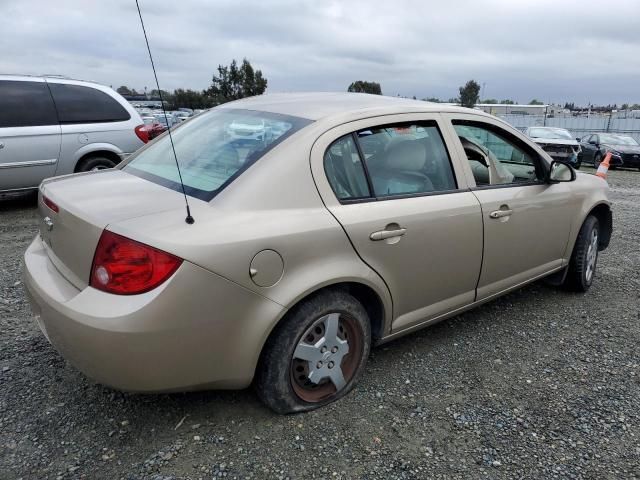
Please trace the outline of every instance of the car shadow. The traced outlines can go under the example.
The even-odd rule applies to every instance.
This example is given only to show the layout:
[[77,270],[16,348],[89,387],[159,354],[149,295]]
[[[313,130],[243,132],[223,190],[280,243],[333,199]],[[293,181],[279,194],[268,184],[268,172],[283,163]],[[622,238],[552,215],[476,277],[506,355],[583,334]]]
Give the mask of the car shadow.
[[0,211],[9,211],[37,207],[37,191],[27,191],[29,192],[0,193]]

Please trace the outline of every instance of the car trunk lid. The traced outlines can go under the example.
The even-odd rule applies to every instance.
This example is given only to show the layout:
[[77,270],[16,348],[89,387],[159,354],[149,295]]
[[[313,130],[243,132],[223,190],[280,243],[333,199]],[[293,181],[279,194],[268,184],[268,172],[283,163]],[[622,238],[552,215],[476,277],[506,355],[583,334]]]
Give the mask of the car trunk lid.
[[[184,208],[184,199],[179,193],[118,170],[107,170],[45,180],[40,187],[38,206],[41,214],[40,234],[50,259],[63,276],[78,288],[83,289],[88,285],[91,266],[96,246],[103,230],[110,224],[167,210]],[[45,204],[45,198],[49,200],[49,205]]]

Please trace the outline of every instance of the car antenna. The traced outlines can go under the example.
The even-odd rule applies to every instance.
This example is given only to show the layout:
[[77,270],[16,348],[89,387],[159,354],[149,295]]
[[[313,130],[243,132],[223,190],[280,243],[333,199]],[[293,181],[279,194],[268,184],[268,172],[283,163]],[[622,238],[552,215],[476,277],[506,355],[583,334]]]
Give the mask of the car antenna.
[[151,52],[149,43],[140,8],[138,0],[135,0],[147,48],[158,92],[160,98],[162,111],[167,122],[168,133],[177,169],[184,198],[186,206],[187,215],[184,221],[188,224],[193,224],[195,221],[191,214],[189,204],[186,193],[174,144],[172,134],[164,104],[164,102],[155,67]]

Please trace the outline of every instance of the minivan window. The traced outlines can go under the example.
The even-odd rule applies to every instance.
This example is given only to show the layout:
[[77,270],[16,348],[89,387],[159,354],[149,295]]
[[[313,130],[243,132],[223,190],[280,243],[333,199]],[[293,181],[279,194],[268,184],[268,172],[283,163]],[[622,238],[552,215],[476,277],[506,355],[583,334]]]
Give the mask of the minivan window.
[[54,99],[60,123],[72,124],[77,123],[93,123],[127,121],[131,118],[126,109],[115,99],[109,95],[97,89],[85,86],[66,84],[48,83]]
[[46,83],[42,82],[18,81],[8,81],[2,80],[0,84],[0,127],[20,127],[54,125],[58,124],[55,107]]
[[[302,118],[266,112],[225,108],[212,110],[196,117],[172,131],[172,137],[186,194],[207,201],[211,199],[252,164],[285,139],[311,122]],[[182,189],[169,135],[157,140],[132,158],[122,169],[127,172],[180,192]]]

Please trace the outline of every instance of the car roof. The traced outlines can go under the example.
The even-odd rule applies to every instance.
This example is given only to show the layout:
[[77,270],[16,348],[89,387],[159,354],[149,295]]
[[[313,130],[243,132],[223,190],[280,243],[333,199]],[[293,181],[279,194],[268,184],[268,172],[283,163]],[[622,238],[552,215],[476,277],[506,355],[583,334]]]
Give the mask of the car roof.
[[311,92],[307,93],[288,93],[266,94],[247,98],[223,104],[218,108],[237,108],[263,111],[299,117],[313,120],[317,120],[338,115],[362,113],[364,117],[366,113],[374,110],[378,113],[433,112],[448,112],[471,113],[490,116],[483,112],[460,107],[403,98],[361,93],[335,92]]
[[108,86],[97,82],[88,80],[76,79],[62,75],[45,74],[43,75],[15,74],[4,74],[0,73],[0,80],[21,81],[53,81],[57,83],[87,84],[94,86],[106,87]]

